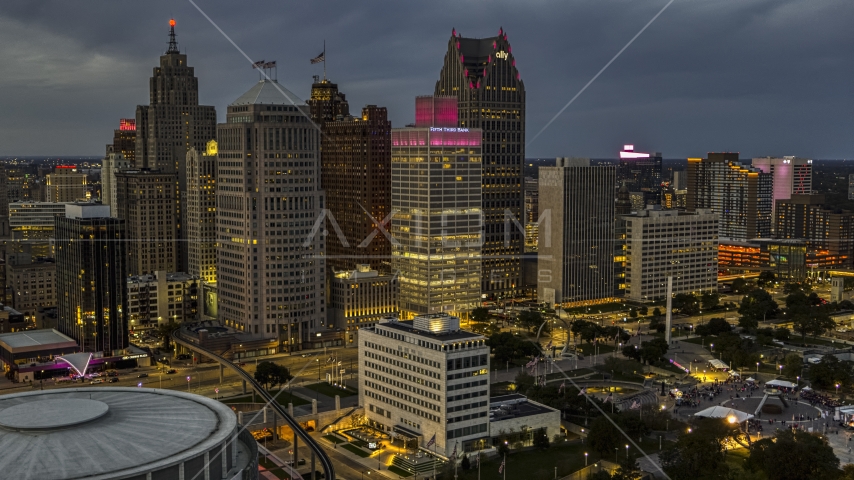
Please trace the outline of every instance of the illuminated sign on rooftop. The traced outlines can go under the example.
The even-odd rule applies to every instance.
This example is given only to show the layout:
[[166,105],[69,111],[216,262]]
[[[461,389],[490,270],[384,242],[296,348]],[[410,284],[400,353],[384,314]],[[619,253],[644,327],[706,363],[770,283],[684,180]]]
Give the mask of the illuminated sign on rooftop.
[[468,128],[446,127],[431,127],[430,130],[432,132],[469,132]]
[[620,153],[620,158],[623,159],[649,158],[650,154],[646,153],[634,152],[634,145],[626,144],[623,149]]

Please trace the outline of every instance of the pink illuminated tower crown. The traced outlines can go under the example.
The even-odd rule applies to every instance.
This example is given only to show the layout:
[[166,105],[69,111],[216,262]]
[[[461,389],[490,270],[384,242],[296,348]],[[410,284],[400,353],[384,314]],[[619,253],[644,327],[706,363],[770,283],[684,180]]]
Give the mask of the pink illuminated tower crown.
[[457,127],[458,115],[457,98],[448,96],[418,96],[416,99],[416,127]]

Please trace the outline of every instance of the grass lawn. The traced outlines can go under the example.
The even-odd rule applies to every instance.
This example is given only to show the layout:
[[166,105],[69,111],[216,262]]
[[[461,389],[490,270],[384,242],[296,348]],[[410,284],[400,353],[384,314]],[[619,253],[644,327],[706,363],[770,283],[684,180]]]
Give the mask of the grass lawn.
[[[533,450],[519,452],[514,450],[506,459],[507,478],[520,479],[548,479],[554,477],[555,467],[559,478],[574,472],[584,467],[584,451],[590,452],[589,446],[578,444],[564,444],[554,445],[545,451]],[[503,480],[503,475],[497,472],[502,458],[494,457],[489,460],[484,460],[481,466],[480,479],[485,480]],[[476,468],[466,471],[458,469],[459,480],[478,480],[478,472]],[[588,461],[594,462],[596,457],[592,452]]]
[[388,471],[389,471],[399,476],[404,477],[408,477],[413,475],[413,474],[396,466],[391,465],[393,466],[388,466]]
[[[585,356],[593,355],[595,351],[595,345],[590,343],[584,343],[579,345],[578,345],[577,349],[581,351]],[[598,344],[598,353],[601,355],[605,353],[609,353],[614,351],[616,349],[612,345],[604,344]]]
[[336,444],[344,443],[347,441],[335,435],[325,435],[322,437],[329,441]]
[[[293,403],[294,407],[311,403],[301,398],[291,395],[286,390],[281,392],[281,394],[277,391],[270,390],[269,393],[274,396],[279,404],[287,407],[288,403]],[[253,397],[251,394],[245,396],[223,399],[220,401],[227,404],[232,403],[253,403]],[[263,403],[261,396],[255,395],[255,403]]]
[[333,398],[337,395],[341,397],[347,397],[359,394],[355,389],[349,388],[346,390],[338,388],[326,383],[322,382],[308,385],[305,385],[305,387],[327,396]]
[[588,313],[593,314],[623,311],[623,310],[628,311],[630,305],[626,305],[625,302],[617,302],[613,303],[598,305],[587,307],[577,307],[566,309],[561,311],[570,314],[586,314]]
[[[629,382],[638,383],[642,382],[646,378],[640,374],[631,374],[633,373],[626,374],[619,372],[614,372],[613,376],[613,380],[618,381],[625,381]],[[597,369],[598,370],[611,376],[611,371],[606,369],[604,366],[598,366]],[[592,380],[596,380],[596,377],[593,377]]]
[[363,458],[367,458],[371,455],[367,452],[351,444],[347,443],[342,445],[342,448],[346,449],[351,452]]

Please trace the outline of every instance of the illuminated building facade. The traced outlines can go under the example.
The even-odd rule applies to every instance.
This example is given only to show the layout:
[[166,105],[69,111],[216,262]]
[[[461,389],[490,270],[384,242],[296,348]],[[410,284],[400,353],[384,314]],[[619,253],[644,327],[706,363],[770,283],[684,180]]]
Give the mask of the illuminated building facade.
[[176,174],[147,169],[122,170],[115,173],[117,197],[116,204],[117,218],[124,220],[127,233],[128,249],[127,271],[131,276],[162,271],[176,271],[178,250],[176,239],[177,235],[176,228],[177,221],[175,208],[176,194],[174,187],[177,178]]
[[656,205],[661,203],[662,163],[662,153],[648,153],[636,152],[633,145],[625,145],[620,153],[620,159],[617,174],[617,180],[619,184],[625,184],[631,192],[639,192],[640,199],[635,204],[634,212],[644,210],[646,205]]
[[292,105],[290,99],[298,98],[272,80],[263,79],[227,107],[226,122],[217,126],[217,267],[218,319],[227,326],[268,339],[280,339],[289,351],[295,346],[312,345],[312,337],[326,329],[325,248],[321,213],[325,205],[324,192],[320,189],[319,132],[310,121],[308,105]]
[[77,167],[73,166],[59,166],[55,168],[54,172],[46,176],[47,201],[63,203],[80,201],[87,199],[87,175],[78,171]]
[[537,252],[539,230],[538,226],[539,216],[539,200],[538,179],[527,177],[525,179],[524,199],[525,215],[525,253]]
[[[346,117],[350,116],[348,103],[345,94],[338,91],[338,85],[329,81],[325,77],[322,81],[318,76],[315,76],[311,91],[310,99],[306,102],[309,107],[312,121],[318,126],[322,127],[327,122],[335,120],[339,117]],[[297,97],[292,97],[295,102]]]
[[371,269],[370,265],[364,264],[351,271],[334,271],[330,281],[329,311],[331,324],[335,327],[346,331],[346,341],[348,345],[354,342],[358,331],[363,328],[374,326],[383,318],[397,315],[398,311],[399,282],[397,276],[389,274],[381,274],[377,271]]
[[755,168],[742,165],[739,161],[738,153],[709,153],[706,158],[689,158],[687,170],[687,210],[710,209],[720,216],[719,237],[734,240],[748,240],[756,238],[769,238],[771,234],[771,217],[772,175]]
[[205,283],[216,283],[216,188],[217,170],[216,166],[218,146],[214,139],[207,142],[205,151],[201,152],[192,147],[188,153],[186,162],[188,185],[187,199],[188,273],[199,276]]
[[542,212],[550,212],[550,229],[540,228],[538,269],[540,277],[538,288],[538,300],[552,304],[577,304],[581,302],[602,301],[613,298],[615,293],[615,273],[614,256],[616,236],[614,186],[616,182],[616,168],[612,166],[590,166],[590,159],[574,158],[558,158],[555,167],[539,167],[540,208]]
[[481,292],[481,247],[482,243],[481,198],[481,145],[482,133],[479,129],[456,127],[454,97],[419,97],[416,101],[416,127],[392,129],[392,195],[391,199],[392,221],[392,270],[400,277],[400,309],[403,318],[420,315],[445,312],[464,316],[480,304]]
[[634,301],[648,301],[666,298],[668,275],[673,277],[673,294],[717,291],[718,215],[707,209],[702,209],[691,213],[674,210],[663,210],[659,207],[651,207],[646,210],[622,217],[626,224],[626,268],[625,272],[626,296]]
[[56,283],[56,264],[53,259],[43,258],[33,259],[32,255],[22,253],[6,254],[6,284],[11,290],[11,306],[24,315],[25,319],[31,324],[35,324],[35,318],[39,307],[56,307],[57,296]]
[[187,219],[187,199],[185,194],[188,190],[186,159],[191,147],[203,152],[208,141],[216,136],[216,114],[214,106],[199,105],[198,90],[198,80],[195,76],[193,67],[188,66],[186,54],[181,54],[175,37],[175,22],[170,20],[170,38],[167,51],[160,58],[159,66],[155,67],[150,82],[150,105],[138,105],[136,111],[136,139],[134,164],[136,168],[158,169],[163,172],[177,174],[174,198],[176,202],[173,208],[178,251],[176,255],[177,268],[161,268],[167,271],[187,271],[187,234],[185,226]]
[[[456,447],[458,453],[479,449],[478,445],[489,445],[489,395],[490,351],[484,336],[461,330],[459,318],[441,313],[416,317],[413,321],[384,320],[375,326],[361,330],[359,334],[359,404],[364,406],[368,424],[385,432],[393,432],[410,447],[436,451],[440,455],[449,457]],[[426,446],[435,434],[434,445]]]
[[514,296],[521,291],[521,257],[524,250],[523,230],[524,224],[523,168],[525,156],[525,115],[526,101],[525,90],[507,34],[502,28],[494,38],[464,38],[454,30],[448,42],[443,67],[433,93],[438,96],[454,96],[458,99],[459,114],[457,127],[482,130],[482,151],[483,239],[482,292],[489,298]]
[[830,255],[835,256],[840,261],[840,265],[851,268],[854,251],[854,212],[835,208],[825,204],[825,195],[800,195],[794,194],[790,199],[777,201],[777,217],[776,234],[779,239],[802,239],[807,241],[810,247],[816,251],[826,251]]
[[104,352],[105,356],[118,353],[128,347],[128,322],[126,306],[126,241],[124,220],[109,217],[109,206],[94,204],[68,204],[65,215],[56,218],[56,283],[62,286],[63,294],[58,295],[58,307],[59,317],[57,329],[75,340],[85,352]]
[[43,202],[14,202],[9,204],[9,221],[12,237],[17,240],[47,240],[55,237],[54,217],[65,215],[65,203]]
[[132,168],[132,163],[121,153],[111,152],[106,155],[102,162],[101,177],[101,203],[107,205],[111,205],[111,216],[118,216],[116,177],[116,173],[122,170]]
[[114,130],[113,144],[107,146],[107,155],[112,153],[119,154],[128,161],[131,167],[135,166],[136,132],[136,119],[120,119],[120,124],[119,129]]
[[387,231],[390,227],[391,191],[391,123],[387,118],[386,108],[369,105],[363,108],[361,117],[339,116],[322,124],[321,155],[321,185],[326,195],[327,262],[329,267],[336,270],[352,270],[361,264],[369,264],[372,269],[388,272],[390,268],[391,246]]
[[127,302],[128,316],[131,330],[151,328],[156,328],[160,325],[172,321],[177,323],[199,321],[201,286],[201,282],[198,276],[191,275],[181,272],[166,273],[160,270],[152,274],[128,277],[126,285],[127,291]]
[[780,158],[766,157],[752,159],[752,166],[771,175],[773,184],[771,210],[772,230],[776,227],[777,218],[776,211],[777,201],[790,199],[792,195],[810,195],[812,191],[812,160],[789,156]]

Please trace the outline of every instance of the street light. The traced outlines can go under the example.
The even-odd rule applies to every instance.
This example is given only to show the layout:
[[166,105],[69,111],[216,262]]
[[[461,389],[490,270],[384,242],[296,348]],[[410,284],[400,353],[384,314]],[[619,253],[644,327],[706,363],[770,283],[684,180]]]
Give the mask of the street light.
[[837,395],[838,397],[839,386],[841,386],[838,383],[835,385],[836,389]]
[[781,374],[782,376],[782,370],[783,366],[781,365],[779,365],[780,376]]
[[187,376],[187,382],[188,390],[188,394],[190,391],[190,383],[191,377],[189,376]]
[[758,375],[759,362],[756,362],[756,374]]
[[629,446],[630,445],[626,444],[626,458],[628,461],[628,456]]
[[584,453],[585,461],[585,467],[589,466],[588,465],[588,453],[586,452]]

